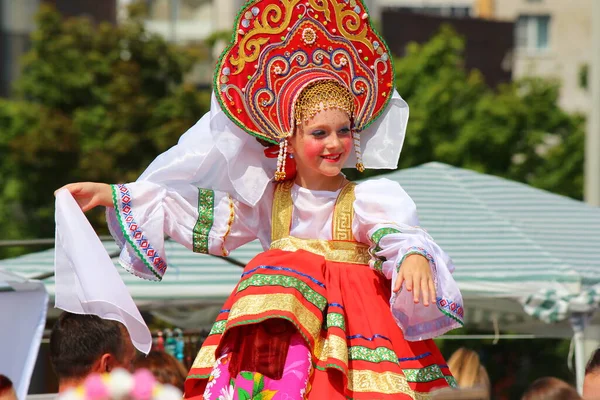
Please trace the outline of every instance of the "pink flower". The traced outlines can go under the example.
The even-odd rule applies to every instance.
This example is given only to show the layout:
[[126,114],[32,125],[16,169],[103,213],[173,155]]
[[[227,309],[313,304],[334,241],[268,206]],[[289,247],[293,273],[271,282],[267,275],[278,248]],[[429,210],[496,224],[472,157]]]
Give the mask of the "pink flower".
[[109,396],[108,388],[106,386],[101,376],[97,374],[93,374],[86,379],[84,383],[84,389],[86,394],[85,398],[89,400],[100,400],[107,399]]
[[134,382],[133,388],[131,392],[131,396],[136,400],[147,400],[152,399],[153,394],[153,390],[156,382],[154,377],[150,371],[144,369],[140,369],[133,374]]

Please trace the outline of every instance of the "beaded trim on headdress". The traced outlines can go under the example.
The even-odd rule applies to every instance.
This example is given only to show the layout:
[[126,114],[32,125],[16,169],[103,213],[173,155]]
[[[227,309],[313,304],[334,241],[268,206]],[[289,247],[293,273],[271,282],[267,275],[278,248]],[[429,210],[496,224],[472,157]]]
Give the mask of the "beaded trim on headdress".
[[355,104],[354,99],[348,89],[337,82],[330,80],[326,81],[321,80],[314,83],[307,85],[302,91],[293,106],[293,117],[297,126],[314,118],[317,113],[326,109],[335,108],[343,111],[347,114],[349,118],[353,118]]
[[247,2],[236,19],[232,43],[223,53],[216,67],[214,87],[217,98],[223,110],[234,123],[250,134],[275,144],[292,134],[294,126],[294,104],[303,89],[314,82],[322,80],[334,82],[346,88],[352,97],[354,130],[358,133],[375,120],[387,105],[392,94],[394,73],[388,49],[380,36],[370,25],[366,8],[361,0],[255,0]]

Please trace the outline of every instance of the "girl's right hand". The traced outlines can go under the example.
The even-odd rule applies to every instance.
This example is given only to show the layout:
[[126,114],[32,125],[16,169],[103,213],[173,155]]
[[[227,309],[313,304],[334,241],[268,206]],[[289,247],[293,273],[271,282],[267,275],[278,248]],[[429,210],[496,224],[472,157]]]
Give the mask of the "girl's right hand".
[[97,206],[113,207],[112,194],[112,190],[110,185],[104,183],[88,182],[80,182],[68,184],[55,191],[55,195],[59,190],[66,189],[68,190],[79,205],[83,212],[85,212]]

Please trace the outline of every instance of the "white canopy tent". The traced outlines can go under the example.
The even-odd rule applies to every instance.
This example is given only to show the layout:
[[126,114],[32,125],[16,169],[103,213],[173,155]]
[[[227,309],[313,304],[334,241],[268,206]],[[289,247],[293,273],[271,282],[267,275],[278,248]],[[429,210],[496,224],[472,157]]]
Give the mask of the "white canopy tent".
[[[422,225],[452,257],[457,267],[455,276],[465,299],[467,325],[532,334],[544,337],[570,338],[575,334],[578,380],[582,380],[582,369],[588,354],[600,342],[600,320],[591,316],[600,303],[600,210],[580,202],[507,180],[437,163],[430,163],[418,167],[396,171],[383,177],[399,182],[416,202]],[[166,250],[170,268],[161,284],[138,279],[119,268],[121,275],[137,305],[178,323],[210,324],[219,307],[239,280],[241,268],[222,258],[195,254],[175,242],[168,242]],[[27,277],[34,277],[52,271],[53,249],[8,260],[0,260],[0,267]],[[233,252],[231,257],[243,265],[262,249],[258,242],[252,242]],[[54,295],[54,280],[50,278],[44,281],[50,296]],[[109,253],[118,250],[113,243],[105,243]],[[583,348],[584,339],[589,339],[590,349]]]
[[0,332],[0,373],[8,377],[13,383],[18,398],[22,399],[26,397],[41,341],[46,319],[46,313],[48,301],[48,295],[42,282],[30,280],[0,269],[0,321],[2,321],[2,328]]

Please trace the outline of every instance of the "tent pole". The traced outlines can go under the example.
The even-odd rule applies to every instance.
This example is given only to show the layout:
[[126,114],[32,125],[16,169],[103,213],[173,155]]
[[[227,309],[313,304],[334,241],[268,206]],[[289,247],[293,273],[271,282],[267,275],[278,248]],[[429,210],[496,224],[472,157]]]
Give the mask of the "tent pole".
[[579,394],[582,394],[586,363],[584,347],[584,332],[587,316],[583,313],[573,313],[570,319],[574,334],[573,338],[575,351],[575,362],[576,384],[577,390]]

